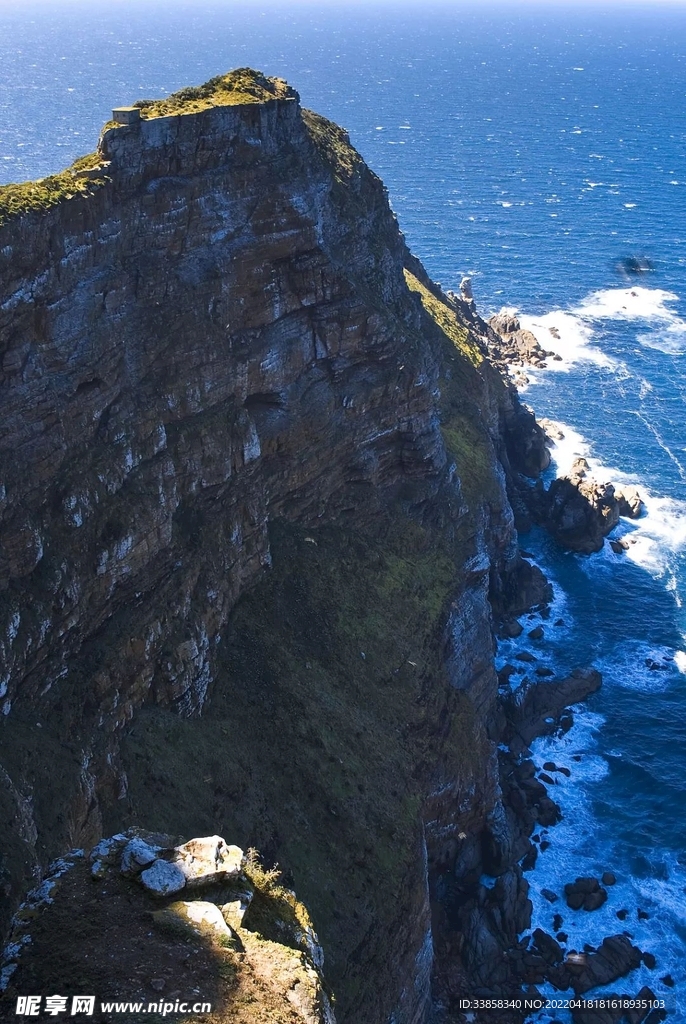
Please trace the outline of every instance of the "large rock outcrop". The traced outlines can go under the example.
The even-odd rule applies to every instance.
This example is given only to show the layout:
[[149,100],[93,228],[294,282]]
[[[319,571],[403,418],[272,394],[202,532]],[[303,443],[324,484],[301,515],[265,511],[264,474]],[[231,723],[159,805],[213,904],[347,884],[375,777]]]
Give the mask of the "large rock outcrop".
[[[487,359],[479,320],[442,294],[407,250],[379,179],[367,168],[341,129],[300,107],[297,94],[284,83],[242,70],[142,109],[138,121],[105,126],[97,152],[53,180],[0,189],[0,815],[4,840],[0,870],[0,914],[5,925],[18,900],[54,856],[140,822],[189,834],[223,833],[279,862],[309,906],[325,949],[340,1024],[419,1024],[427,1014],[435,956],[429,881],[449,873],[480,837],[500,802],[490,597],[513,608],[522,571],[510,502],[520,473],[535,475],[547,462],[543,433]],[[468,960],[456,969],[467,985]]]
[[[58,993],[55,1013],[73,1014],[75,1002],[87,992],[97,994],[90,1015],[93,1020],[138,1019],[142,1013],[160,1019],[171,1014],[186,1020],[219,1024],[253,1024],[260,1019],[275,1024],[336,1024],[330,996],[322,976],[324,955],[305,906],[279,882],[275,872],[265,872],[254,850],[248,856],[216,835],[177,845],[173,837],[136,830],[101,840],[86,859],[82,851],[73,852],[52,867],[40,888],[31,892],[16,916],[6,955],[0,963],[5,992],[0,997],[0,1014],[10,1019],[20,993]],[[159,890],[145,877],[155,865],[186,863],[193,857],[193,884],[177,894]],[[39,1009],[50,1014],[46,998]],[[218,860],[222,865],[230,870],[217,871]]]

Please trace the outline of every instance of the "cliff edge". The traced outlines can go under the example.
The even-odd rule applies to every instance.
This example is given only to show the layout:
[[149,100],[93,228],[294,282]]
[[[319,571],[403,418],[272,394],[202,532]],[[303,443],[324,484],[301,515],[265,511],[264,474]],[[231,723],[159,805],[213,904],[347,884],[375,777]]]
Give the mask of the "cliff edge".
[[513,509],[520,472],[533,477],[548,463],[541,430],[488,359],[478,316],[468,321],[408,251],[382,186],[338,127],[306,110],[286,83],[244,69],[160,102],[139,104],[128,123],[106,125],[96,152],[53,179],[0,189],[0,809],[4,841],[0,866],[0,913],[4,923],[53,858],[136,825],[186,835],[222,834],[278,863],[309,908],[324,948],[339,1024],[421,1024],[429,1011],[438,902],[433,884],[461,863],[476,863],[500,802],[492,618],[540,599],[543,583],[518,553]]

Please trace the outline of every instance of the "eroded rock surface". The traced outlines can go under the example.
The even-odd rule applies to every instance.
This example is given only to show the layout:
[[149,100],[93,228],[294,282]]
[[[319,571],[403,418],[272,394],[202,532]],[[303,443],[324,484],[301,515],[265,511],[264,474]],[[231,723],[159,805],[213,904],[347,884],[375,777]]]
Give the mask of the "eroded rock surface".
[[[297,93],[281,82],[245,71],[216,86],[144,109],[137,123],[106,127],[90,165],[61,180],[59,202],[5,217],[0,226],[0,740],[0,813],[5,824],[0,909],[5,924],[21,896],[54,855],[146,821],[161,832],[232,835],[243,849],[255,844],[282,865],[310,905],[325,946],[340,1022],[418,1024],[429,1010],[431,973],[437,969],[429,881],[455,869],[465,847],[461,835],[480,836],[499,801],[491,599],[513,614],[525,587],[542,589],[518,554],[515,521],[527,515],[517,495],[519,475],[536,476],[549,460],[543,432],[487,358],[487,329],[467,300],[450,301],[408,252],[382,186],[336,126],[300,108]],[[106,843],[90,868],[96,884],[112,870]],[[132,850],[126,870],[159,871],[163,859],[140,865]],[[260,912],[252,901],[243,921]]]

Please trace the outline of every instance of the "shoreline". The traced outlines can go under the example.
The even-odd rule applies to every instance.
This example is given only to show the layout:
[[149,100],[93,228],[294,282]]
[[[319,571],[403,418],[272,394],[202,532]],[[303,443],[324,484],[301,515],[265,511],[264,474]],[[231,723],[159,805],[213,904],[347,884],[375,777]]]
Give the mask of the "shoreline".
[[[608,933],[599,941],[597,927],[591,917],[584,920],[590,936],[579,936],[578,920],[574,922],[575,941],[561,930],[575,898],[573,877],[566,880],[566,893],[556,892],[537,882],[536,866],[539,854],[556,845],[554,839],[563,813],[552,797],[560,784],[564,792],[586,788],[589,780],[586,766],[580,768],[582,760],[593,761],[593,755],[570,752],[575,747],[589,746],[578,735],[600,730],[605,722],[603,715],[587,708],[586,694],[579,702],[570,702],[552,727],[535,735],[516,755],[510,742],[506,754],[501,743],[501,760],[511,758],[509,775],[520,773],[514,790],[521,795],[521,783],[529,781],[529,790],[539,794],[544,808],[543,822],[539,816],[537,832],[532,837],[536,845],[519,862],[534,899],[534,906],[529,927],[518,933],[523,982],[536,988],[543,997],[555,999],[573,992],[588,991],[588,999],[625,993],[626,998],[641,998],[655,1005],[624,1019],[623,1010],[606,1020],[648,1020],[653,1024],[670,1016],[676,1010],[668,995],[674,990],[674,979],[659,968],[655,955],[648,949],[632,945],[633,934],[624,925],[629,911],[621,907],[616,913],[618,930],[612,935]],[[553,601],[544,609],[532,609],[516,618],[528,623],[516,633],[499,637],[496,659],[501,681],[499,705],[519,705],[524,688],[522,683],[513,687],[512,680],[520,675],[510,662],[523,655],[524,671],[533,667],[536,656],[531,654],[531,640],[528,644],[521,642],[527,637],[540,638],[551,620],[554,626],[563,626],[572,637],[576,624],[569,625],[551,611],[551,606],[558,612],[567,604],[567,596],[556,580]],[[585,457],[592,444],[567,425],[543,420],[544,429],[557,427],[560,441],[567,440],[566,448],[584,446],[582,452],[566,453],[584,461],[589,474],[600,479],[611,477],[626,487],[630,478],[619,471],[608,470],[599,460]],[[608,531],[616,540],[603,545],[603,549],[612,548],[614,562],[636,544],[636,537],[620,543],[620,539],[651,520],[645,505],[653,506],[659,500],[640,483],[642,499],[639,514],[628,519],[624,516]],[[594,890],[600,908],[607,900],[617,881],[608,863]],[[598,1010],[585,1013],[581,1010],[573,1010],[571,1016],[563,1014],[564,1020],[580,1024],[605,1020]],[[559,1010],[525,1016],[524,1020],[559,1021]],[[554,906],[555,938],[544,930],[546,905],[549,911]],[[558,479],[565,470],[555,456],[558,446],[549,434],[552,460]],[[574,763],[570,766],[556,763],[561,756],[551,754],[550,747],[563,751],[569,746],[568,756]],[[538,666],[541,675],[557,678],[554,653],[546,659],[555,667]],[[521,551],[549,579],[550,571],[542,559]],[[519,392],[517,379],[522,367],[509,365],[505,371]],[[495,890],[498,878],[482,876],[480,885]],[[614,944],[615,963],[611,969],[607,969],[613,957],[608,955],[607,939]],[[531,689],[540,691],[546,683],[541,678],[531,684]],[[638,921],[649,920],[649,914],[638,906]],[[562,882],[561,874],[565,869],[561,865],[555,873],[558,890]],[[526,814],[521,817],[521,801],[518,796],[514,802],[520,809],[520,821],[526,822]],[[595,754],[595,769],[606,761]],[[520,550],[528,542],[520,536]],[[567,968],[566,976],[559,966],[560,962]],[[549,803],[557,808],[557,814],[550,809]],[[603,858],[598,848],[596,860]],[[577,883],[590,880],[577,877]],[[595,971],[595,984],[589,985]],[[592,937],[594,946],[587,940]]]
[[[456,869],[458,895],[453,897],[453,925],[459,927],[465,941],[461,953],[476,996],[491,998],[527,992],[535,998],[555,998],[560,1007],[574,995],[586,1000],[610,996],[642,1001],[645,1007],[626,1016],[624,1007],[606,1018],[598,1009],[559,1009],[564,1020],[576,1024],[600,1024],[623,1021],[654,1024],[667,1018],[672,1007],[663,990],[675,982],[657,969],[656,957],[644,940],[639,948],[626,924],[628,909],[617,909],[614,929],[605,923],[600,936],[591,916],[580,929],[574,920],[571,938],[563,925],[577,910],[591,915],[611,899],[616,880],[610,863],[603,864],[594,878],[571,873],[569,878],[557,877],[555,890],[537,882],[536,864],[551,846],[563,815],[554,788],[562,781],[568,790],[576,782],[584,756],[552,757],[545,747],[578,732],[571,732],[577,717],[582,726],[598,715],[588,710],[587,699],[601,687],[601,675],[594,669],[561,670],[553,650],[534,652],[545,636],[558,630],[571,639],[575,625],[565,622],[567,597],[557,580],[550,596],[515,614],[500,614],[496,660],[499,677],[497,740],[502,802],[495,812],[478,878],[470,877],[469,855]],[[575,446],[581,435],[561,424],[542,419],[551,458],[547,491],[540,480],[534,488],[520,479],[511,503],[524,506],[524,535],[532,525],[543,528],[561,548],[589,555],[611,545],[614,559],[624,554],[631,545],[605,539],[617,536],[618,523],[647,518],[641,494],[622,479],[624,490],[596,482],[595,464],[573,451],[571,470],[563,480],[556,440]],[[476,311],[469,281],[463,281],[461,296],[447,294],[480,335],[498,369],[519,396],[514,367],[506,363],[492,316],[487,325]],[[565,485],[567,507],[588,506],[580,535],[565,538],[548,522],[545,495]],[[520,1014],[512,1008],[502,1016],[491,1011],[487,1019],[504,1023],[535,1021],[560,1024],[558,1012]],[[541,365],[542,347],[511,317],[505,333],[523,336],[519,350]],[[549,582],[549,571],[541,557],[529,554],[520,528],[518,545],[521,557]],[[437,1006],[444,1011],[449,984],[439,977]],[[554,909],[552,929],[541,909],[541,899]],[[462,1013],[444,1020],[479,1021],[481,1017]],[[590,544],[583,532],[594,532]],[[649,916],[639,907],[639,920]]]

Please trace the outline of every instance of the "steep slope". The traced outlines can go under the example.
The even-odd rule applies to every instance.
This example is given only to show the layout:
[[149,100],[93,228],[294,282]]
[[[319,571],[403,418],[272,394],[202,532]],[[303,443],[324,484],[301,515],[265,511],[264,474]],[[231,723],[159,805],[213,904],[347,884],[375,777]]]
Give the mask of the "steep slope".
[[546,464],[541,432],[485,357],[479,337],[407,250],[382,186],[337,127],[300,107],[297,94],[283,83],[243,69],[159,104],[142,105],[140,120],[105,126],[97,152],[54,180],[0,190],[0,695],[0,818],[4,830],[2,920],[50,858],[132,824],[185,835],[219,832],[278,861],[311,911],[324,947],[339,1022],[416,1024],[426,1018],[433,958],[428,878],[452,867],[468,834],[476,845],[499,795],[494,747],[495,696],[491,612],[517,603],[532,580],[519,559],[506,482]]

